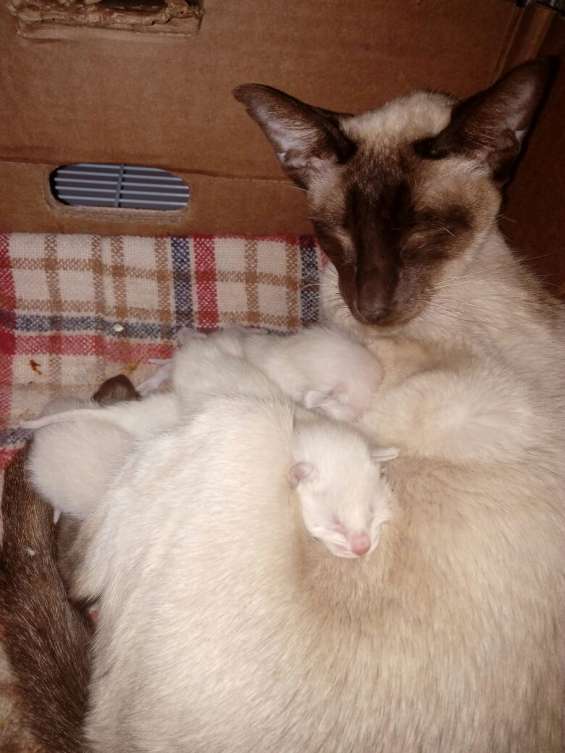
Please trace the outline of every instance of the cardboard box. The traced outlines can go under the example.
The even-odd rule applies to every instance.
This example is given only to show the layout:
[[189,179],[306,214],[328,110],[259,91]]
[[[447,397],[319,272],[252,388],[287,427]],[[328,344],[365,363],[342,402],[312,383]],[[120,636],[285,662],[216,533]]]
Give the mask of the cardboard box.
[[[360,112],[417,87],[440,88],[461,96],[490,83],[506,65],[536,55],[555,15],[540,8],[517,9],[511,0],[413,0],[396,4],[382,0],[330,0],[206,1],[184,35],[48,25],[29,33],[13,9],[29,0],[12,0],[0,6],[0,100],[4,114],[0,131],[0,231],[125,233],[132,234],[234,233],[265,234],[310,232],[304,195],[285,178],[261,132],[232,97],[231,90],[240,83],[254,81],[271,84],[309,102],[342,111]],[[115,209],[78,209],[58,203],[51,195],[49,176],[56,167],[77,162],[125,163],[165,168],[182,177],[193,191],[189,209],[167,212]],[[32,4],[52,6],[55,0],[33,0]]]
[[[202,22],[185,35],[112,31],[52,24],[30,37],[5,3],[0,6],[0,106],[3,112],[0,130],[0,230],[8,231],[125,233],[143,235],[197,233],[273,234],[310,232],[303,194],[285,178],[261,132],[230,94],[237,84],[253,81],[271,84],[307,101],[337,110],[359,112],[416,88],[440,88],[462,96],[491,83],[511,55],[512,63],[536,53],[543,41],[538,18],[549,11],[518,8],[509,0],[434,0],[393,3],[383,0],[301,0],[292,4],[285,0],[205,1]],[[78,162],[122,163],[163,167],[182,177],[193,191],[189,209],[171,212],[71,208],[51,197],[49,175],[58,166]]]

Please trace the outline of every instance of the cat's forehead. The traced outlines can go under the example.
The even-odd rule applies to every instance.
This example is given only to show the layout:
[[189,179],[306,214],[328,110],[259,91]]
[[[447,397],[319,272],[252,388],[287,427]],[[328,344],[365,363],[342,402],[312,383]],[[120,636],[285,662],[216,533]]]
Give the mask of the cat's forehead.
[[[368,211],[378,206],[378,212],[385,215],[395,205],[416,206],[420,204],[435,205],[455,204],[469,201],[467,186],[472,162],[457,157],[442,161],[424,160],[417,157],[413,147],[415,142],[439,133],[449,122],[455,100],[447,95],[425,92],[418,92],[386,104],[377,110],[349,118],[342,122],[342,128],[358,146],[355,156],[341,169],[322,172],[311,182],[310,199],[314,219],[340,225],[345,214],[352,215],[352,209],[368,203]],[[349,224],[361,223],[364,217],[358,217]]]
[[364,153],[371,152],[377,154],[383,150],[388,152],[398,146],[437,134],[448,125],[455,99],[443,94],[420,91],[394,100],[375,110],[343,120],[341,126],[346,135],[350,137]]

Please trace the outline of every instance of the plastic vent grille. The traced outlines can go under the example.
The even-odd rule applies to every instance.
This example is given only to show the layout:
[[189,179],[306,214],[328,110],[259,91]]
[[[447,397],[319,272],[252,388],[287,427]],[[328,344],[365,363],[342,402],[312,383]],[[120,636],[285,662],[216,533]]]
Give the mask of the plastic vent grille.
[[120,164],[78,163],[57,168],[50,176],[51,188],[54,197],[64,204],[80,207],[101,207],[121,209],[174,210],[185,208],[188,204],[190,197],[189,187],[178,177],[164,170],[157,168]]

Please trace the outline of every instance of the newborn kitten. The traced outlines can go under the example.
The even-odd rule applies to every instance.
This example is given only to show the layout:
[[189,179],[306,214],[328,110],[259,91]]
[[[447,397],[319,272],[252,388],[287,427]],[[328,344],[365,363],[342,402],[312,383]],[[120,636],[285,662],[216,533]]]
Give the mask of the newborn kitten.
[[159,395],[136,401],[122,402],[103,408],[90,401],[55,401],[47,406],[48,411],[66,409],[60,412],[46,414],[39,418],[22,424],[23,428],[36,429],[26,465],[32,484],[42,497],[60,512],[83,518],[96,504],[123,463],[135,440],[142,439],[172,426],[178,418],[178,408],[174,395]]
[[397,451],[391,448],[372,448],[359,433],[343,424],[324,420],[306,420],[295,427],[293,435],[293,455],[296,461],[290,471],[290,479],[298,494],[305,527],[312,536],[324,543],[331,553],[339,557],[353,558],[372,552],[379,542],[381,525],[391,517],[390,502],[393,494],[381,471],[380,463],[397,457]]
[[[141,401],[122,403],[106,408],[83,408],[47,416],[26,423],[26,427],[39,429],[33,444],[29,464],[32,481],[40,493],[54,506],[82,517],[90,512],[125,458],[134,440],[149,438],[203,411],[207,400],[222,396],[248,396],[260,401],[273,400],[285,404],[288,400],[273,382],[246,360],[230,353],[219,337],[196,338],[181,350],[173,362],[173,393],[152,395]],[[394,450],[372,450],[367,442],[356,430],[297,409],[292,444],[294,464],[289,470],[289,480],[298,493],[306,529],[338,556],[353,557],[372,551],[377,544],[380,525],[389,517],[390,490],[381,476],[378,461],[397,457]],[[85,462],[95,478],[82,489]],[[75,474],[75,456],[81,473]]]
[[[377,359],[363,346],[349,337],[337,332],[316,326],[286,337],[231,328],[207,336],[208,341],[213,341],[218,348],[231,355],[245,358],[282,389],[285,394],[308,409],[317,410],[338,420],[353,421],[360,417],[370,405],[371,399],[382,381],[382,373]],[[184,328],[178,335],[180,347],[172,362],[167,363],[139,388],[143,394],[158,387],[171,376],[177,393],[192,389],[189,379],[193,366],[193,345],[204,336]],[[188,362],[189,374],[183,373],[185,361]]]
[[[35,434],[28,465],[34,487],[55,507],[66,513],[82,516],[95,504],[110,478],[123,461],[134,440],[142,439],[169,428],[201,407],[202,401],[214,394],[233,394],[243,389],[249,394],[263,395],[270,380],[295,401],[339,420],[354,420],[364,413],[381,380],[381,371],[375,358],[363,346],[338,333],[316,327],[285,338],[232,329],[205,337],[186,330],[181,333],[183,343],[172,361],[160,369],[143,387],[156,387],[172,374],[173,393],[147,395],[143,401],[124,402],[104,408],[88,403],[66,405],[64,411],[54,412],[55,404],[49,407],[50,414],[22,424],[23,428],[41,430]],[[247,374],[244,385],[238,382],[238,358],[244,358],[258,369]],[[60,423],[68,424],[62,431],[53,425]]]

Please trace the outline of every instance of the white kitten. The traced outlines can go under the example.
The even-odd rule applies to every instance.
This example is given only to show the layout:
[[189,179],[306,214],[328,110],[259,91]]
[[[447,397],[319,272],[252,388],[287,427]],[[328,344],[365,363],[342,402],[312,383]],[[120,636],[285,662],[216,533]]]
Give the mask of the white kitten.
[[[34,486],[56,509],[83,517],[91,511],[125,459],[134,441],[146,439],[189,419],[205,410],[207,401],[219,397],[247,397],[259,401],[289,402],[277,385],[256,367],[239,356],[238,344],[247,338],[235,333],[221,333],[217,336],[192,338],[173,359],[173,392],[150,395],[143,400],[120,403],[106,408],[88,407],[44,416],[23,425],[37,430],[27,464]],[[396,451],[372,450],[358,432],[334,421],[310,415],[298,409],[293,444],[294,465],[288,474],[300,497],[305,525],[308,531],[339,556],[358,556],[375,548],[381,523],[388,519],[390,491],[382,478],[377,461],[396,457]],[[289,350],[305,354],[305,340],[301,340]],[[259,339],[255,353],[257,357],[268,339],[253,335]],[[326,332],[315,339],[320,352]],[[333,351],[335,340],[329,337],[328,353]],[[359,406],[361,390],[353,392]],[[299,379],[292,384],[295,395]],[[306,368],[300,378],[305,383]],[[292,375],[293,366],[285,370]]]
[[178,403],[173,393],[152,395],[142,401],[127,401],[103,408],[90,401],[55,401],[47,406],[48,411],[58,410],[22,424],[23,428],[36,429],[27,462],[27,470],[34,486],[43,498],[59,511],[80,517],[87,515],[96,504],[123,463],[135,440],[143,439],[173,426],[178,419]]
[[[382,380],[382,372],[376,357],[352,338],[341,333],[318,327],[304,330],[290,336],[278,336],[232,328],[209,335],[205,339],[227,354],[245,358],[273,381],[287,395],[307,408],[319,411],[338,420],[355,421],[365,412]],[[204,336],[184,328],[178,335],[180,347],[172,362],[167,363],[154,375],[139,387],[142,394],[156,388],[171,376],[176,391],[180,394],[191,391],[195,368],[194,357]]]
[[291,484],[296,487],[300,500],[305,527],[313,537],[323,542],[333,555],[351,558],[373,552],[379,541],[381,525],[390,519],[392,492],[381,471],[380,463],[397,457],[397,451],[391,448],[371,448],[359,433],[343,424],[325,420],[306,420],[295,427],[292,440],[295,463],[290,470]]
[[178,406],[175,396],[170,393],[148,395],[143,401],[126,401],[117,403],[107,407],[102,407],[92,402],[84,402],[81,407],[76,407],[58,412],[50,412],[38,418],[22,422],[22,428],[35,430],[56,424],[74,421],[94,419],[98,422],[109,423],[127,432],[136,438],[142,439],[172,426],[179,418]]

